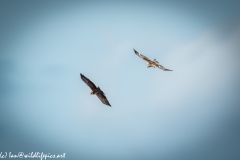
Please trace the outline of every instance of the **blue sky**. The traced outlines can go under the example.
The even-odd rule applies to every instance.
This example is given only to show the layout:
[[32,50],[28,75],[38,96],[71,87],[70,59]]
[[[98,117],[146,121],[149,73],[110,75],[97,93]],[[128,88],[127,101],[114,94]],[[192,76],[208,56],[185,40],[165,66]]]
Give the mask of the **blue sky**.
[[[22,151],[26,153],[38,151],[55,154],[66,153],[67,159],[167,159],[171,160],[188,159],[236,159],[240,156],[237,150],[240,146],[239,129],[239,82],[240,78],[239,65],[240,15],[237,2],[201,1],[192,2],[186,1],[140,1],[123,2],[117,1],[108,2],[60,1],[43,1],[39,2],[25,1],[0,1],[1,5],[0,48],[0,68],[1,72],[0,89],[1,108],[0,127],[1,152],[10,151],[16,153]],[[80,72],[90,79],[105,92],[112,107],[104,106],[97,97],[90,95],[90,90],[79,77]],[[156,59],[164,66],[174,71],[166,72],[155,68],[147,68],[147,64],[133,53],[133,48],[150,59]]]

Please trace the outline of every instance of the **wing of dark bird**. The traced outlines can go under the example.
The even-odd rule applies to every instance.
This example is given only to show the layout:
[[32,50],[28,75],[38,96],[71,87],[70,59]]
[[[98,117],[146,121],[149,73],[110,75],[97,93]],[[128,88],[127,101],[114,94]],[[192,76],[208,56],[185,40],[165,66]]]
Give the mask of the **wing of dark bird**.
[[82,74],[80,73],[81,78],[92,90],[96,89],[96,87],[94,83]]
[[136,55],[137,55],[144,60],[148,62],[153,62],[145,56],[141,54],[134,49],[133,49]]
[[161,69],[165,71],[173,71],[171,70],[166,68],[159,64],[155,63],[153,64],[160,69]]
[[103,92],[100,90],[97,92],[96,93],[96,94],[98,97],[102,102],[102,103],[107,105],[111,107],[111,106]]

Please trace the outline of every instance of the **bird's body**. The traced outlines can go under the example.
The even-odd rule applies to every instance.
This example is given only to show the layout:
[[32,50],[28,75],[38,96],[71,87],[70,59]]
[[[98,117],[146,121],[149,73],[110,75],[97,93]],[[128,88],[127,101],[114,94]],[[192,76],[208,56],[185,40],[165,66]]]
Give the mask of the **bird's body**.
[[145,56],[141,54],[134,49],[133,49],[136,55],[138,56],[147,62],[148,65],[147,68],[154,67],[155,68],[156,67],[165,71],[173,71],[171,70],[166,68],[159,64],[159,63],[155,58],[153,61],[149,59]]
[[82,74],[80,72],[81,79],[91,88],[92,92],[89,94],[94,95],[95,93],[98,97],[102,102],[102,103],[107,105],[111,107],[111,106],[106,97],[104,92],[99,88],[101,87],[96,87],[94,83]]

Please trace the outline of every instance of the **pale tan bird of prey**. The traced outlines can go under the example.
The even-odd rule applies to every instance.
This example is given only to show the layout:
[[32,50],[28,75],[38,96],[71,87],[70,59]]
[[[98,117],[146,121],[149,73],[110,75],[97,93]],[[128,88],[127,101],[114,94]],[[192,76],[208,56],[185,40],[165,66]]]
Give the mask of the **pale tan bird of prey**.
[[91,95],[96,94],[98,97],[102,102],[102,103],[107,105],[111,107],[111,106],[106,97],[104,93],[100,88],[101,87],[96,87],[94,83],[82,74],[80,72],[81,79],[91,88],[92,92],[90,92]]
[[136,55],[137,55],[141,58],[146,61],[148,65],[147,68],[152,67],[156,68],[154,67],[156,67],[165,71],[173,71],[171,70],[166,68],[159,64],[159,62],[155,59],[152,61],[145,56],[141,54],[134,49],[133,49]]

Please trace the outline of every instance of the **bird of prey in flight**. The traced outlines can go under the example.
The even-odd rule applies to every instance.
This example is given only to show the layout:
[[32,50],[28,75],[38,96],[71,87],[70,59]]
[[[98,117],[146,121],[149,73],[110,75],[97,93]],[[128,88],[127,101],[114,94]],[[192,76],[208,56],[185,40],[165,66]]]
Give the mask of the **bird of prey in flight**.
[[82,74],[80,72],[81,79],[91,88],[92,92],[90,93],[91,95],[96,94],[98,97],[102,102],[102,103],[107,105],[111,107],[111,106],[106,97],[104,93],[100,88],[101,87],[96,87],[94,83]]
[[159,64],[159,62],[155,59],[152,61],[145,56],[141,54],[134,49],[133,49],[136,55],[137,55],[141,58],[147,62],[148,66],[147,68],[152,67],[156,68],[154,67],[156,67],[165,71],[173,71],[171,70],[166,68]]

